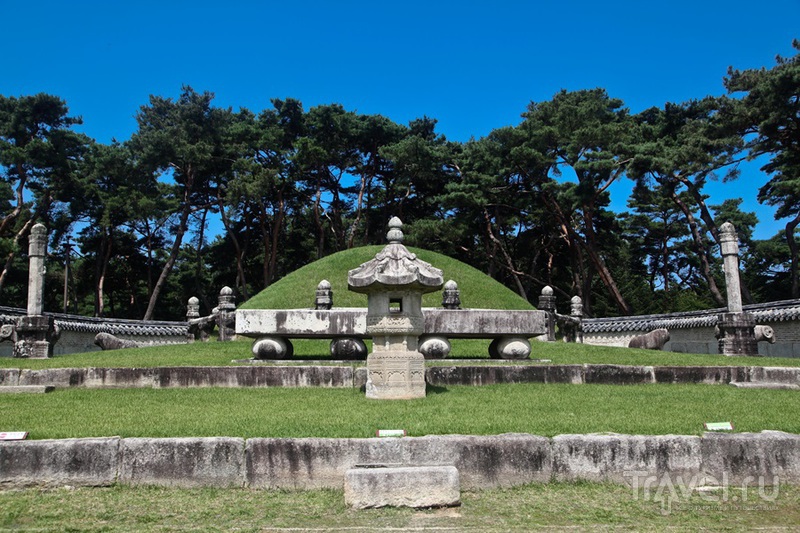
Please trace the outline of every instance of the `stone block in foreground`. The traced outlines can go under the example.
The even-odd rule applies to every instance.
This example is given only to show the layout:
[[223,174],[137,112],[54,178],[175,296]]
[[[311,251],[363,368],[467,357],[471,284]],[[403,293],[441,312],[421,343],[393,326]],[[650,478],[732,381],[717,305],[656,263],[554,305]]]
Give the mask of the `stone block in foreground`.
[[348,506],[358,509],[375,508],[387,506],[421,508],[455,506],[460,505],[460,490],[458,470],[453,466],[407,466],[401,467],[354,468],[348,470],[345,475],[345,501]]
[[108,438],[96,438],[22,441],[0,443],[0,487],[73,485],[80,486],[108,486],[116,481],[118,461],[119,436]]

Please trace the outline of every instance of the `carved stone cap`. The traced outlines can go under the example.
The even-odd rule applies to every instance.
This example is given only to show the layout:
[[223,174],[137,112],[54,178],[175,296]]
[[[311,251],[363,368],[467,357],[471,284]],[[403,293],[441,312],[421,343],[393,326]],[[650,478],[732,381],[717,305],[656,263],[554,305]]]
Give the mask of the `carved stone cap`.
[[403,234],[401,230],[402,224],[396,216],[390,220],[387,236],[390,243],[371,260],[354,269],[350,270],[348,274],[348,288],[355,292],[369,293],[379,287],[412,289],[425,293],[441,289],[444,283],[443,272],[439,269],[420,259],[402,244]]

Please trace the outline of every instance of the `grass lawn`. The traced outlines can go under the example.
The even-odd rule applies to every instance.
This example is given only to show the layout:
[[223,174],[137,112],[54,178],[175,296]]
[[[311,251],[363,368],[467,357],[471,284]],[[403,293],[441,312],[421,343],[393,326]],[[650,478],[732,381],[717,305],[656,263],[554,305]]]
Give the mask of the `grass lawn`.
[[[232,361],[252,358],[251,340],[243,339],[232,342],[223,343],[217,342],[200,343],[72,354],[42,360],[0,357],[0,368],[25,368],[32,369],[78,367],[127,367],[202,366],[228,366],[238,364]],[[531,360],[514,361],[515,364],[540,364],[536,360],[543,359],[550,360],[552,364],[606,364],[668,366],[800,366],[800,358],[730,357],[719,355],[674,353],[614,347],[594,346],[559,342],[547,343],[533,341]],[[457,339],[452,341],[453,349],[449,358],[439,361],[429,361],[428,364],[453,364],[449,359],[468,359],[468,364],[497,364],[497,360],[488,359],[488,340],[469,340]],[[321,340],[294,340],[295,356],[293,361],[299,364],[323,364],[330,360],[329,341]]]
[[723,385],[674,385],[662,384],[630,385],[511,384],[506,385],[431,387],[425,399],[405,401],[371,401],[356,389],[290,388],[93,389],[63,389],[40,395],[0,395],[0,431],[28,431],[31,439],[114,436],[133,437],[229,436],[234,437],[373,437],[377,429],[404,429],[412,436],[435,434],[466,434],[483,435],[516,432],[547,436],[574,433],[670,434],[701,435],[704,422],[732,421],[738,432],[777,430],[800,434],[800,394],[790,390],[741,389]]
[[232,489],[175,489],[126,487],[0,491],[0,530],[83,531],[147,531],[204,530],[272,531],[284,529],[294,531],[323,530],[357,531],[371,530],[524,531],[546,528],[650,530],[741,530],[782,528],[795,529],[800,522],[800,487],[765,488],[760,495],[756,487],[743,492],[739,487],[731,487],[727,494],[696,494],[668,503],[652,492],[646,497],[620,485],[581,482],[534,484],[512,488],[462,492],[462,506],[453,508],[425,510],[398,509],[352,510],[345,507],[343,492],[339,490],[293,491],[267,491]]

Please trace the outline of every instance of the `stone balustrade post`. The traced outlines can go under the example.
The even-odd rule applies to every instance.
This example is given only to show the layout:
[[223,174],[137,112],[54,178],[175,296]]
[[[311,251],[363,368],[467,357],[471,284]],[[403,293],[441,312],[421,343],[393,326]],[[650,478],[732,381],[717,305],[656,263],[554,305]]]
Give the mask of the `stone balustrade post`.
[[219,293],[218,304],[217,324],[218,328],[218,341],[224,342],[233,340],[235,336],[235,310],[236,312],[235,298],[233,291],[230,287],[224,286]]
[[460,291],[457,284],[454,280],[449,280],[445,283],[442,295],[442,307],[446,309],[460,309],[461,304],[460,297]]
[[333,293],[331,283],[327,280],[324,279],[319,282],[315,292],[315,310],[329,310],[333,308]]
[[546,327],[547,331],[546,336],[546,341],[551,342],[555,341],[556,309],[554,292],[551,286],[545,286],[542,290],[538,303],[538,310],[546,312]]

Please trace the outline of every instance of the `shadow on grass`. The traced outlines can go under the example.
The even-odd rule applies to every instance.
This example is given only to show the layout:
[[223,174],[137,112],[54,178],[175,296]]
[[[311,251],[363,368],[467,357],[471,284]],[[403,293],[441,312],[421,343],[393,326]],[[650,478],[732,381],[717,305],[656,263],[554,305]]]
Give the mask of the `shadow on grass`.
[[442,394],[450,392],[446,387],[436,385],[426,384],[426,395]]

